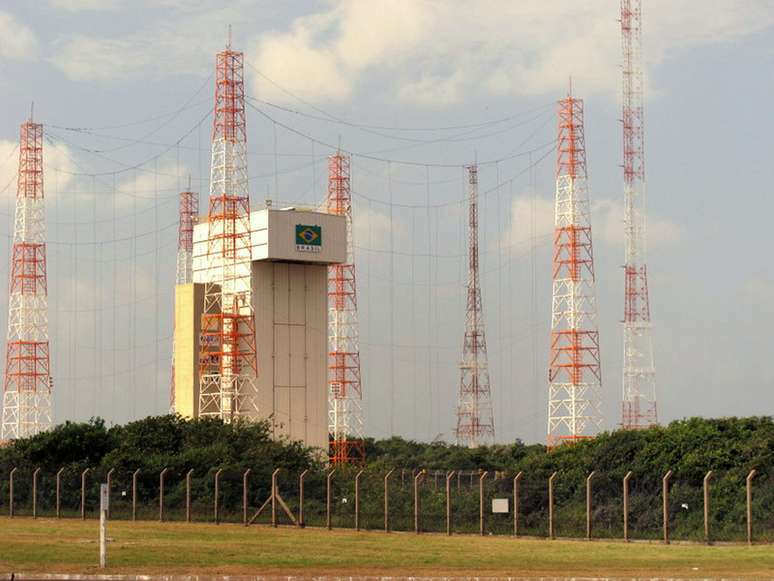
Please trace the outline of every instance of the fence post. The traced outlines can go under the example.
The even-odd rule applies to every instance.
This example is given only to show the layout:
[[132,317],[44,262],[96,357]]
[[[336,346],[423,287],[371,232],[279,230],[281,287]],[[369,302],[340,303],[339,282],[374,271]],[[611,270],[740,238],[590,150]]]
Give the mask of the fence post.
[[220,476],[223,470],[224,469],[218,469],[214,475],[214,513],[215,525],[219,524],[220,520],[219,502],[220,484]]
[[41,469],[42,468],[36,468],[33,473],[32,483],[33,485],[33,497],[32,501],[33,519],[37,519],[38,497],[38,475]]
[[513,479],[513,512],[514,510],[513,519],[513,533],[516,538],[519,534],[520,499],[520,486],[523,476],[523,472],[519,471]]
[[421,533],[420,512],[420,505],[421,501],[419,488],[425,475],[425,470],[421,470],[415,474],[413,479],[414,483],[414,529],[416,534]]
[[9,514],[10,518],[14,518],[14,476],[18,468],[14,467],[9,474]]
[[277,482],[277,476],[281,469],[277,468],[272,472],[271,479],[271,523],[274,528],[278,527],[277,512]]
[[389,487],[388,480],[395,470],[396,469],[390,469],[384,477],[384,530],[386,533],[390,532],[389,517]]
[[752,469],[746,477],[746,502],[747,524],[747,536],[748,544],[751,545],[753,540],[753,526],[752,503],[752,481],[758,470]]
[[248,490],[249,476],[252,470],[248,468],[243,474],[243,522],[244,526],[248,526]]
[[447,535],[451,537],[451,480],[455,474],[454,470],[446,473],[446,523]]
[[362,469],[356,474],[355,481],[355,530],[358,531],[360,530],[360,478],[364,471]]
[[61,475],[65,468],[60,468],[56,475],[56,518],[61,518]]
[[328,530],[332,530],[331,508],[332,488],[332,477],[336,470],[335,468],[328,472],[326,479],[326,527]]
[[629,526],[628,528],[629,520],[629,481],[632,476],[632,471],[628,471],[623,480],[623,527],[624,541],[629,542]]
[[86,515],[86,480],[87,476],[91,469],[87,467],[81,474],[81,519],[85,521]]
[[140,470],[139,468],[133,472],[132,477],[132,521],[136,521],[137,507],[137,481]]
[[111,516],[111,510],[109,501],[111,497],[112,485],[112,475],[115,469],[111,468],[106,474],[107,496],[108,501],[107,516],[109,520]]
[[163,523],[164,517],[164,492],[165,476],[169,469],[166,467],[160,472],[159,479],[159,521]]
[[186,522],[191,522],[191,516],[192,518],[191,509],[191,477],[194,471],[193,469],[189,469],[186,474]]
[[553,472],[549,478],[548,485],[549,500],[548,498],[549,508],[549,539],[555,539],[554,507],[554,481],[557,475],[557,472]]
[[587,540],[591,540],[592,524],[592,480],[596,472],[593,469],[586,479],[586,536]]
[[708,545],[711,543],[710,536],[709,506],[709,481],[713,474],[713,470],[708,471],[703,480],[704,520],[704,531],[705,541]]
[[485,532],[485,515],[484,504],[485,480],[489,472],[485,471],[481,473],[479,480],[479,515],[480,535],[484,536]]
[[299,508],[298,525],[301,529],[305,527],[304,516],[304,481],[305,477],[308,472],[308,469],[304,469],[301,473],[299,477]]
[[669,481],[673,473],[672,470],[668,470],[662,479],[662,489],[663,511],[663,540],[665,544],[669,544],[669,509],[668,505],[669,487]]

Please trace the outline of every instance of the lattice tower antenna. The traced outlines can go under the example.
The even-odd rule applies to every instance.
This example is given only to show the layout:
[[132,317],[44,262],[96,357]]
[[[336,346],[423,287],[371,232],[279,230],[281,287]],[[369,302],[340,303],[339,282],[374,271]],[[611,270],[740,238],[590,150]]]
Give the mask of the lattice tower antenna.
[[43,124],[33,123],[31,114],[30,119],[21,125],[20,150],[14,232],[10,263],[9,309],[1,439],[6,440],[28,437],[50,428],[52,423],[52,385],[48,325],[45,206],[43,182]]
[[365,463],[364,428],[362,405],[362,388],[359,349],[359,333],[357,311],[356,272],[354,258],[352,203],[350,185],[350,158],[339,151],[328,159],[329,172],[327,212],[345,216],[346,221],[347,249],[346,263],[330,266],[328,270],[328,338],[329,344],[328,367],[329,438],[330,442],[329,455],[331,464]]
[[[198,193],[190,191],[190,178],[189,181],[189,190],[180,193],[179,200],[179,223],[178,248],[176,266],[176,285],[192,283],[193,227],[198,216]],[[174,356],[175,350],[173,337],[172,360],[172,375],[170,397],[170,412],[175,413],[175,360]]]
[[200,417],[216,417],[228,422],[243,418],[253,418],[257,412],[257,364],[254,315],[251,287],[251,235],[246,150],[246,134],[243,67],[243,53],[234,51],[229,47],[216,56],[216,82],[208,217],[207,260],[200,344],[200,380],[199,413]]
[[623,164],[624,172],[625,294],[623,332],[623,365],[622,428],[627,429],[643,429],[658,423],[657,411],[655,367],[646,265],[646,236],[643,89],[641,25],[641,0],[621,0],[621,23],[623,58]]
[[466,323],[460,367],[460,383],[455,434],[458,445],[472,448],[493,443],[495,434],[490,385],[479,274],[478,217],[478,169],[476,164],[467,167],[469,194],[468,253],[469,277],[467,291],[467,306]]
[[603,424],[600,355],[595,293],[595,282],[589,197],[587,183],[583,101],[570,96],[558,102],[557,170],[555,206],[555,228],[553,248],[553,286],[551,344],[548,379],[549,383],[547,443],[549,447],[591,437],[601,429]]

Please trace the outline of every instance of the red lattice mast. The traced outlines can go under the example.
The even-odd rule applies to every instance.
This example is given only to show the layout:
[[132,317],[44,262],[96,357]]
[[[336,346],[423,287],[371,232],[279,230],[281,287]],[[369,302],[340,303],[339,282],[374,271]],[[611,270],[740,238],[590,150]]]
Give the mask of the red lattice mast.
[[[176,267],[176,285],[193,283],[192,267],[193,245],[193,228],[198,215],[198,193],[190,191],[190,178],[189,181],[189,189],[179,194],[179,214],[178,247]],[[174,339],[173,341],[172,372],[170,399],[170,412],[175,413],[175,380]]]
[[253,419],[257,412],[257,361],[251,279],[251,262],[250,211],[247,170],[243,62],[243,53],[231,50],[230,45],[216,56],[216,81],[208,223],[206,282],[200,346],[200,382],[199,415],[203,417],[216,417],[228,422],[242,418]]
[[460,368],[460,384],[457,411],[457,422],[455,433],[458,445],[476,447],[493,443],[495,435],[482,305],[479,267],[478,215],[478,169],[476,164],[467,167],[469,195],[468,252],[469,277],[467,291],[467,307],[466,324]]
[[338,152],[329,158],[329,175],[327,205],[328,213],[346,216],[347,256],[346,263],[330,266],[328,272],[329,328],[328,378],[330,460],[332,464],[365,463],[365,453],[363,437],[362,388],[359,349],[359,333],[357,311],[357,293],[354,258],[352,205],[350,185],[350,158]]
[[643,83],[641,27],[642,23],[641,0],[621,0],[621,21],[623,64],[623,159],[624,181],[625,276],[623,359],[622,428],[627,429],[641,429],[657,424],[656,378],[649,299],[646,259],[646,234]]
[[19,164],[13,245],[11,250],[10,273],[8,334],[4,383],[2,440],[28,437],[50,428],[52,420],[52,390],[47,307],[46,236],[43,179],[43,126],[30,120],[21,125]]
[[553,282],[551,348],[549,360],[549,391],[547,443],[549,447],[590,437],[596,434],[602,427],[602,405],[599,337],[596,318],[595,283],[590,208],[587,181],[583,101],[569,96],[558,103],[558,125],[554,244],[553,249]]

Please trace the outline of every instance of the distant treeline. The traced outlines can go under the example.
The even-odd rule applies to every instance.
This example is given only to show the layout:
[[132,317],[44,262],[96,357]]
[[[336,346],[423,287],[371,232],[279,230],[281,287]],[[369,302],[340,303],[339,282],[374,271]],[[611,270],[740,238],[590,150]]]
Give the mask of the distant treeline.
[[[543,445],[518,442],[470,449],[444,443],[420,443],[397,438],[366,441],[368,492],[362,498],[363,509],[376,522],[382,503],[381,476],[389,470],[464,471],[464,480],[455,482],[459,510],[467,510],[464,519],[477,519],[477,481],[470,472],[489,471],[487,496],[508,496],[514,474],[524,472],[521,512],[525,528],[541,535],[545,524],[547,479],[556,471],[557,518],[562,535],[585,533],[585,479],[594,469],[594,520],[600,536],[618,536],[622,523],[621,480],[631,470],[631,526],[635,536],[658,536],[661,522],[661,477],[672,469],[670,513],[675,537],[699,537],[703,528],[702,483],[707,471],[712,470],[712,519],[717,538],[736,538],[743,535],[745,518],[745,477],[755,468],[754,508],[759,527],[774,533],[774,421],[769,417],[711,419],[691,418],[648,430],[607,432],[593,439],[547,452]],[[30,473],[40,467],[42,478],[40,501],[46,511],[53,505],[52,476],[63,467],[63,505],[74,510],[80,503],[80,473],[91,468],[89,499],[96,503],[95,485],[112,469],[116,493],[126,495],[133,471],[140,469],[138,499],[151,510],[158,495],[158,475],[164,467],[169,469],[167,498],[171,507],[180,507],[184,497],[184,475],[192,469],[195,502],[204,508],[212,504],[214,470],[223,469],[222,503],[226,512],[239,513],[242,501],[241,476],[250,468],[250,506],[259,506],[269,493],[271,472],[282,467],[283,487],[291,498],[299,472],[310,469],[309,500],[322,502],[322,472],[326,465],[318,452],[293,442],[271,440],[268,424],[227,424],[214,420],[186,420],[177,416],[157,416],[109,428],[100,418],[83,423],[64,423],[50,431],[0,448],[0,507],[8,503],[8,472],[17,467],[16,499],[19,506],[28,504]],[[443,482],[436,488],[437,479],[425,481],[428,512],[442,506]],[[338,470],[336,494],[346,500],[356,468]]]

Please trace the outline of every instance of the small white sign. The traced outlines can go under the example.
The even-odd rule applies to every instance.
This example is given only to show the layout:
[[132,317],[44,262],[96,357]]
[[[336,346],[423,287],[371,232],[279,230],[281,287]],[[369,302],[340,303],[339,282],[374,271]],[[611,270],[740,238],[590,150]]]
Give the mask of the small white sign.
[[496,498],[492,500],[492,513],[499,514],[505,514],[509,513],[509,498]]

